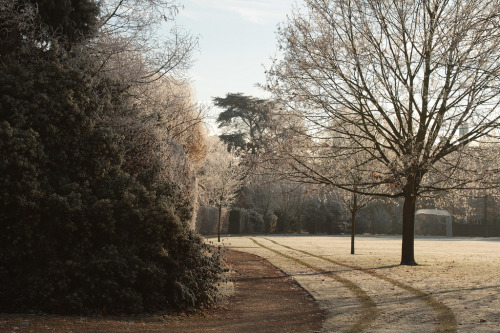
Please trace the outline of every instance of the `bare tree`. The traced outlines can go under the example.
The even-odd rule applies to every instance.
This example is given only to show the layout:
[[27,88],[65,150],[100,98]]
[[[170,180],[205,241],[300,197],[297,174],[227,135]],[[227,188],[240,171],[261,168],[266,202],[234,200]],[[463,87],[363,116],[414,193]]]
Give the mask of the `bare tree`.
[[242,185],[242,173],[238,165],[238,160],[234,153],[228,152],[227,147],[218,137],[211,137],[209,143],[209,149],[207,159],[199,172],[200,200],[204,205],[217,207],[219,215],[218,220],[218,240],[220,243],[222,208],[231,205],[236,199],[237,192]]
[[[344,208],[349,212],[351,224],[351,254],[355,253],[356,216],[358,211],[366,207],[375,198],[372,196],[361,195],[357,190],[363,182],[363,174],[365,170],[371,168],[370,164],[372,163],[370,156],[365,153],[364,146],[369,144],[369,142],[360,141],[360,138],[353,139],[358,128],[352,127],[349,131],[350,135],[339,136],[338,133],[325,133],[323,141],[323,146],[318,149],[316,156],[334,156],[341,156],[345,150],[355,152],[349,159],[344,158],[337,161],[329,159],[323,159],[319,161],[326,165],[321,172],[323,174],[342,174],[346,179],[347,189],[334,189],[332,194],[335,199],[341,203]],[[332,138],[327,140],[328,136]],[[315,151],[312,148],[311,152]]]
[[247,179],[247,183],[243,191],[243,199],[247,205],[256,210],[263,215],[264,222],[263,231],[265,234],[270,233],[274,230],[274,212],[277,206],[277,199],[278,185],[271,175],[265,175],[251,174]]
[[301,233],[303,216],[304,202],[306,190],[304,184],[282,180],[276,183],[276,211],[279,215],[278,222],[278,231],[283,233],[296,232]]
[[104,74],[135,86],[152,82],[166,75],[183,79],[192,62],[191,55],[197,44],[197,37],[193,36],[175,24],[175,18],[179,9],[179,5],[176,1],[168,0],[101,0],[100,5],[101,15],[97,37],[85,44],[94,58],[96,74]]
[[373,201],[374,197],[364,195],[360,195],[357,191],[357,186],[354,180],[352,191],[342,190],[334,190],[332,195],[337,201],[341,202],[343,207],[349,212],[351,225],[351,248],[350,253],[355,255],[355,245],[356,223],[356,217],[358,212],[364,208],[366,208],[369,203]]
[[465,150],[463,154],[467,153],[467,163],[468,167],[477,173],[478,177],[465,188],[459,182],[462,177],[450,177],[449,181],[453,186],[449,186],[453,189],[430,198],[428,202],[436,207],[445,208],[452,213],[454,219],[466,223],[480,223],[487,226],[491,214],[491,221],[495,215],[496,206],[492,204],[499,197],[500,191],[500,178],[498,162],[500,159],[500,146],[498,141],[492,142],[479,142]]
[[164,130],[175,140],[181,144],[196,170],[204,163],[207,153],[207,131],[204,123],[205,119],[205,109],[196,104],[194,100],[191,86],[184,81],[169,77],[163,77],[155,81],[131,89],[130,93],[134,94],[136,103],[140,108],[144,118],[154,123],[160,128]]
[[[304,129],[292,128],[296,136],[307,138],[296,142],[307,142],[308,147],[280,152],[282,157],[286,159],[294,175],[312,182],[325,183],[362,194],[404,198],[401,265],[414,265],[414,217],[416,200],[423,193],[448,189],[450,177],[460,178],[459,186],[464,187],[480,176],[487,176],[466,169],[465,156],[452,158],[452,154],[460,155],[464,147],[491,134],[500,126],[498,106],[500,98],[500,1],[418,0],[404,1],[338,0],[307,0],[305,8],[296,11],[278,31],[279,46],[283,53],[283,59],[276,62],[268,72],[268,86],[282,107],[284,113],[291,112],[303,116]],[[353,189],[353,182],[343,173],[326,173],[318,161],[349,159],[358,154],[366,157],[370,161],[363,170],[363,180]],[[359,143],[355,151],[349,146],[334,148],[330,154],[319,154],[317,148],[333,135],[341,138],[346,136]],[[467,131],[460,136],[460,129],[465,127]]]
[[[174,23],[180,5],[174,0],[99,0],[100,16],[96,34],[85,41],[74,50],[70,61],[76,66],[84,68],[102,85],[113,91],[117,91],[122,104],[129,105],[125,114],[115,114],[113,119],[107,119],[109,126],[114,127],[127,139],[127,157],[126,162],[131,171],[152,168],[160,168],[164,178],[178,185],[189,200],[197,207],[197,197],[196,172],[204,162],[207,152],[206,138],[207,134],[204,124],[204,109],[194,102],[191,89],[187,79],[187,71],[191,64],[191,55],[197,44],[197,38],[184,31]],[[151,161],[158,161],[159,165],[154,165]],[[194,215],[191,221],[193,225],[196,218]],[[151,148],[155,153],[151,154]]]

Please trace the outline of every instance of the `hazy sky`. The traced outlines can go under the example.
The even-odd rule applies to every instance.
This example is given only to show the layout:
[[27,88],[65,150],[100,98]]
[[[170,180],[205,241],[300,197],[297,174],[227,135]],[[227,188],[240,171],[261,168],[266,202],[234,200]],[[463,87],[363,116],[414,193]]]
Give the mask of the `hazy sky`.
[[240,92],[257,97],[267,97],[266,93],[253,85],[257,83],[265,83],[264,66],[269,67],[276,50],[276,32],[278,23],[282,22],[291,11],[292,5],[296,0],[179,0],[184,7],[177,17],[177,23],[194,35],[199,36],[199,50],[194,53],[195,64],[191,71],[194,87],[196,91],[197,100],[201,102],[210,102],[212,97],[223,97],[228,93]]

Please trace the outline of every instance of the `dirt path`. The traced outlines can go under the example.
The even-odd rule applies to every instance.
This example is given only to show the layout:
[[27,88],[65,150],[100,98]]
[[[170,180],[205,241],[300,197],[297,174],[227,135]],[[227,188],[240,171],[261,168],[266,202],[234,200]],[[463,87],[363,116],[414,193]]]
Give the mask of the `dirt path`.
[[325,319],[325,312],[319,308],[317,302],[296,283],[293,279],[274,267],[266,260],[252,254],[236,251],[229,251],[227,257],[228,263],[233,269],[233,277],[235,293],[219,306],[213,309],[205,311],[202,315],[171,317],[158,316],[133,318],[87,317],[12,315],[0,314],[0,332],[53,332],[57,333],[68,332],[78,333],[109,332],[167,332],[171,333],[184,332],[196,333],[211,332],[319,332]]
[[168,327],[169,332],[279,332],[315,332],[321,329],[325,314],[316,303],[293,279],[277,269],[266,260],[251,254],[237,251],[229,251],[228,256],[228,262],[236,270],[232,278],[235,284],[235,294],[229,298],[224,310],[218,309],[201,317],[191,317],[170,323]]

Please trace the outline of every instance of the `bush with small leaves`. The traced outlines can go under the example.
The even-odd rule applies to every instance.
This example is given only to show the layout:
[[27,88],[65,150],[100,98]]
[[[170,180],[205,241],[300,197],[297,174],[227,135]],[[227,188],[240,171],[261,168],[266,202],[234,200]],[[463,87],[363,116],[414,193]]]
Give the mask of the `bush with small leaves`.
[[162,168],[152,168],[141,174],[130,174],[124,166],[127,157],[122,136],[101,121],[121,107],[109,92],[101,89],[82,73],[65,67],[56,62],[41,62],[29,65],[12,65],[0,69],[0,227],[0,312],[39,311],[55,313],[127,313],[152,312],[170,309],[187,309],[211,304],[216,296],[215,284],[221,271],[219,254],[211,250],[188,226],[193,204],[184,193],[158,175]]

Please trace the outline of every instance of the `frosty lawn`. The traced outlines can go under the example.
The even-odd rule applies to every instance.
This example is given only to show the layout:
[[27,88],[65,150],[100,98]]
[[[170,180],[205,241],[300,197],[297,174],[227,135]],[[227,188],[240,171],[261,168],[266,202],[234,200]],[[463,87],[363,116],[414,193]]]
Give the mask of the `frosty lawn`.
[[233,249],[253,253],[263,257],[296,279],[330,314],[323,327],[324,331],[360,332],[498,332],[500,324],[500,239],[423,237],[415,239],[415,258],[419,267],[399,266],[401,243],[400,237],[386,236],[358,236],[356,243],[356,255],[350,255],[350,238],[345,236],[274,236],[228,237],[223,239],[224,245]]

